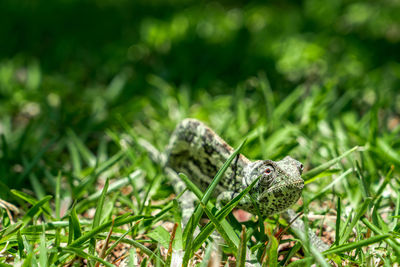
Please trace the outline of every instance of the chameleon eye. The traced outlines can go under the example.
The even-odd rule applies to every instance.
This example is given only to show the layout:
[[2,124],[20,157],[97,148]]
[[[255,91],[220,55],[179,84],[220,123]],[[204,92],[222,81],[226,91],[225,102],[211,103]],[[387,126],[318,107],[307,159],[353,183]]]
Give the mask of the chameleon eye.
[[272,167],[266,167],[265,171],[263,172],[266,173],[268,175],[272,173],[273,169]]

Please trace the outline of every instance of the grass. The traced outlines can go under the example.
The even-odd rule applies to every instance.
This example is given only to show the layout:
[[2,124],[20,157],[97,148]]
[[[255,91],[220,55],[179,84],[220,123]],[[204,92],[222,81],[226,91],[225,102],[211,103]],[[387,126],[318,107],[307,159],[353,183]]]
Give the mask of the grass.
[[[32,191],[8,190],[1,192],[18,205],[18,213],[4,202],[1,209],[2,227],[0,234],[1,261],[3,265],[46,266],[84,263],[93,266],[99,263],[109,266],[120,263],[162,266],[176,263],[180,258],[185,264],[201,258],[217,261],[218,257],[209,248],[216,245],[208,237],[216,228],[227,243],[220,250],[222,262],[232,262],[235,256],[239,266],[243,266],[246,253],[257,263],[267,266],[310,264],[316,261],[321,265],[342,264],[366,265],[375,263],[390,266],[399,260],[400,253],[399,236],[398,152],[395,148],[399,127],[382,134],[373,120],[381,109],[371,109],[358,119],[355,113],[346,113],[338,117],[330,117],[326,111],[330,105],[328,99],[318,104],[324,91],[315,89],[311,91],[294,92],[271,111],[281,113],[282,121],[272,120],[273,126],[265,127],[263,110],[254,109],[259,98],[255,96],[244,96],[242,100],[249,105],[231,106],[232,96],[226,95],[215,99],[205,94],[200,105],[190,106],[185,110],[178,105],[172,118],[159,119],[167,105],[155,105],[148,107],[146,124],[138,121],[132,127],[120,117],[120,130],[109,129],[99,140],[100,146],[94,153],[84,138],[71,131],[61,140],[50,142],[28,162],[19,176],[32,182]],[[303,201],[293,208],[305,212],[306,223],[311,230],[328,239],[332,248],[316,256],[311,251],[307,238],[295,235],[277,239],[273,234],[286,224],[276,215],[269,218],[261,225],[253,219],[241,226],[229,213],[239,199],[233,201],[216,213],[208,201],[212,188],[203,195],[183,176],[190,190],[194,191],[202,201],[194,215],[194,223],[183,229],[179,226],[180,210],[163,171],[135,141],[139,137],[145,137],[162,150],[174,125],[188,115],[205,120],[234,145],[248,133],[248,142],[242,152],[252,158],[268,157],[276,160],[288,154],[302,161],[306,167],[304,177],[307,182],[303,194]],[[36,182],[35,165],[42,163],[47,146],[66,158],[64,169],[55,174],[48,170],[43,172],[43,182]],[[194,230],[204,211],[211,220],[196,236]],[[165,91],[159,90],[165,103],[179,101]],[[285,244],[290,240],[294,242],[286,249],[279,249],[278,243]],[[3,136],[2,147],[13,148]],[[310,109],[309,103],[314,103],[320,107]],[[303,117],[311,116],[320,120],[307,120]],[[259,77],[260,87],[265,81]],[[123,249],[119,254],[117,248]]]
[[[243,266],[249,257],[255,265],[270,266],[336,265],[341,266],[393,266],[400,261],[400,191],[399,180],[400,156],[399,39],[397,1],[387,1],[378,5],[372,1],[355,2],[319,1],[239,2],[205,4],[197,1],[88,1],[38,1],[29,4],[12,1],[0,1],[0,15],[7,23],[0,23],[0,34],[5,37],[0,50],[0,266],[79,266],[83,265],[174,266],[183,261],[189,265],[208,266],[208,262]],[[241,223],[231,212],[241,195],[217,211],[211,189],[202,193],[182,173],[181,177],[200,200],[190,225],[182,229],[178,197],[161,166],[151,160],[149,153],[138,144],[143,138],[163,152],[173,130],[180,121],[188,116],[204,121],[236,149],[246,140],[241,152],[249,158],[278,160],[288,155],[303,162],[305,186],[301,200],[293,207],[307,227],[329,243],[329,250],[320,252],[311,245],[307,236],[295,231],[278,215],[260,219],[255,216]],[[226,241],[220,246],[211,234],[216,229]],[[194,230],[200,224],[200,233]]]

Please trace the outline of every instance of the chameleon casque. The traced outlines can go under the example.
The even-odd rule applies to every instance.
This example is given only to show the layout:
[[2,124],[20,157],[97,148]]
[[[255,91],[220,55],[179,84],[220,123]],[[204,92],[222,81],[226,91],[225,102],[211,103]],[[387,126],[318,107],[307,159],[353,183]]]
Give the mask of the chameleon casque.
[[[224,176],[214,192],[218,196],[217,200],[223,202],[227,202],[233,198],[260,176],[262,176],[257,183],[249,193],[254,200],[258,203],[258,208],[264,217],[284,211],[296,202],[300,198],[304,183],[301,174],[304,166],[298,161],[288,156],[279,161],[265,160],[250,161],[240,153],[233,161],[230,166],[226,171]],[[201,122],[194,119],[184,119],[176,128],[170,140],[167,150],[167,166],[171,168],[178,173],[181,172],[189,176],[194,183],[201,189],[205,191],[218,171],[234,150],[212,130]],[[252,213],[256,215],[256,210],[252,203],[251,199],[247,197],[240,202],[237,207]]]

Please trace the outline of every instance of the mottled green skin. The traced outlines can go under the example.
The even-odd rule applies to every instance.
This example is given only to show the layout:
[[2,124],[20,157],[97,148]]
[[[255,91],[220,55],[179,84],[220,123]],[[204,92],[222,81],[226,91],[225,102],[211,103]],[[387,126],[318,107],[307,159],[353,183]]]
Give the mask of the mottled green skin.
[[[232,163],[225,173],[225,175],[216,189],[215,193],[220,201],[226,202],[232,199],[235,195],[239,193],[261,175],[261,178],[250,192],[251,197],[255,200],[262,215],[267,216],[284,211],[298,200],[301,195],[304,182],[301,176],[303,166],[300,162],[288,156],[281,161],[259,160],[252,162],[242,155],[239,155]],[[214,132],[200,121],[193,119],[184,119],[176,128],[171,138],[167,151],[167,166],[178,172],[182,172],[189,176],[194,183],[202,189],[205,190],[217,172],[234,150]],[[237,206],[252,213],[256,213],[256,210],[248,196]]]

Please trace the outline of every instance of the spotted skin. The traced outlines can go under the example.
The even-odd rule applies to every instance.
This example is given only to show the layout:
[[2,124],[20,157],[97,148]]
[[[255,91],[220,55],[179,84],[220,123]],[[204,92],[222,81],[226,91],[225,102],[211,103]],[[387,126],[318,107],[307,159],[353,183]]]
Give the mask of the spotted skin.
[[[251,161],[240,154],[234,160],[230,166],[226,171],[220,183],[214,192],[219,202],[227,202],[242,191],[256,179],[260,176],[262,177],[248,194],[258,203],[258,207],[254,207],[252,202],[249,196],[245,197],[237,207],[255,214],[258,208],[263,216],[267,216],[284,211],[292,205],[299,199],[304,185],[304,181],[301,177],[303,166],[300,162],[288,156],[279,161],[263,160]],[[234,150],[227,143],[208,127],[200,121],[193,119],[184,119],[176,128],[170,140],[167,150],[167,166],[175,171],[184,173],[190,177],[193,182],[203,190],[207,188],[218,171]]]

